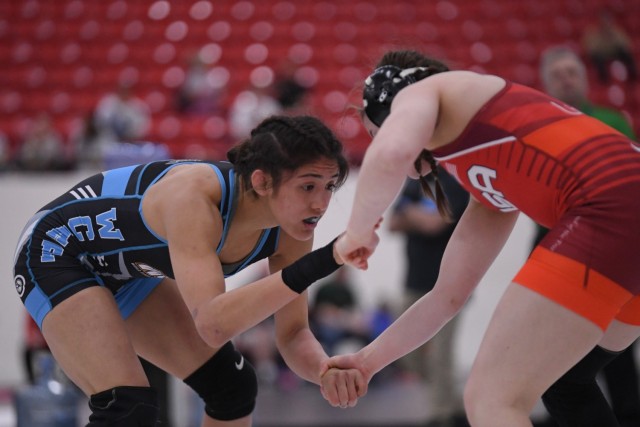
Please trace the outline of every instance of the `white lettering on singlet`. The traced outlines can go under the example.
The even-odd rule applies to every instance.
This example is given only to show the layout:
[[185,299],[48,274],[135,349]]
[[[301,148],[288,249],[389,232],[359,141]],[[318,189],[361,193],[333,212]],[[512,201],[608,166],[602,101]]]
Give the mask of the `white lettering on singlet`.
[[508,212],[516,210],[518,209],[505,198],[503,193],[493,187],[492,181],[497,177],[496,171],[487,167],[477,165],[473,165],[467,172],[468,177],[472,186],[480,191],[483,197],[489,201],[494,206],[503,212]]

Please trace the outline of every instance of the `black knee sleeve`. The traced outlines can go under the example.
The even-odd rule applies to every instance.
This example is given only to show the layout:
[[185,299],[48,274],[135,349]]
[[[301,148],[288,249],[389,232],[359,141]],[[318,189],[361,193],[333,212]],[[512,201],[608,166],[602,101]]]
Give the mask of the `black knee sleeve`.
[[227,421],[238,419],[251,414],[254,410],[257,393],[257,380],[255,372],[251,364],[234,348],[232,343],[228,342],[207,362],[183,381],[202,398],[205,403],[205,411],[211,417],[218,420]]
[[619,425],[614,414],[596,381],[596,376],[601,369],[615,358],[618,353],[610,352],[596,345],[596,347],[552,385],[542,396],[542,400],[549,413],[560,427],[615,427]]
[[159,426],[159,411],[156,392],[149,387],[120,386],[92,395],[89,401],[89,406],[92,412],[89,419],[89,424],[85,427],[155,427]]

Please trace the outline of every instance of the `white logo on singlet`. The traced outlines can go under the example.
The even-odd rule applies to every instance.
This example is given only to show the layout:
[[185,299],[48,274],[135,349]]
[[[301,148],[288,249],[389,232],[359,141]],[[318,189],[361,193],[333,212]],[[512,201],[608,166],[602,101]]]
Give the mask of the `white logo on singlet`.
[[77,199],[96,198],[97,196],[96,194],[90,185],[86,185],[84,188],[80,187],[70,191],[69,193]]
[[25,287],[26,283],[25,279],[22,275],[18,275],[14,277],[15,288],[21,298],[24,294],[26,286]]
[[491,204],[503,212],[508,212],[518,210],[515,206],[505,199],[504,194],[493,187],[491,180],[496,178],[497,174],[495,170],[482,166],[475,165],[468,170],[467,174],[471,184],[475,188],[481,191],[482,196],[486,198]]
[[640,152],[640,146],[638,146],[638,145],[634,143],[630,143],[631,148],[636,151],[639,152]]
[[235,362],[235,366],[237,370],[242,370],[244,365],[244,358],[241,354],[241,358],[239,362]]

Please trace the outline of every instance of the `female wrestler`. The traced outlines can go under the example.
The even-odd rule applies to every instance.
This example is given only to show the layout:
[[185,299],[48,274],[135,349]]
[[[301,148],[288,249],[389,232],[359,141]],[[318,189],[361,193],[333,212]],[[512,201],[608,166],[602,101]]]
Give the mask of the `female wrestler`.
[[[138,359],[138,355],[179,378],[195,390],[207,404],[203,426],[250,426],[258,385],[252,368],[229,340],[274,313],[278,349],[290,367],[303,378],[322,385],[322,391],[333,405],[354,405],[362,376],[355,370],[336,370],[320,379],[320,367],[327,357],[308,327],[306,286],[337,269],[332,243],[309,254],[316,225],[326,211],[333,193],[345,180],[348,168],[340,143],[325,125],[313,117],[275,117],[265,120],[251,132],[251,137],[229,151],[229,162],[164,161],[107,171],[86,179],[41,209],[29,222],[19,241],[14,270],[15,286],[26,307],[41,328],[52,353],[67,375],[90,397],[91,416],[88,426],[156,426],[158,411],[156,399]],[[225,293],[225,279],[252,263],[268,257],[271,276]]]
[[[427,341],[459,311],[498,254],[514,226],[519,211],[551,229],[511,283],[498,304],[476,358],[465,389],[465,408],[473,426],[530,426],[529,412],[546,389],[598,345],[611,353],[621,351],[640,335],[640,199],[632,195],[640,193],[640,148],[613,129],[563,103],[537,91],[494,76],[465,71],[449,71],[446,66],[413,51],[393,51],[386,54],[364,84],[364,124],[374,139],[364,158],[348,228],[335,246],[345,261],[364,270],[377,242],[373,227],[399,191],[407,174],[416,178],[440,162],[473,196],[446,250],[435,288],[410,308],[376,340],[356,354],[332,359],[328,367],[358,367],[367,380],[380,369]],[[442,197],[437,197],[441,209],[446,210]]]

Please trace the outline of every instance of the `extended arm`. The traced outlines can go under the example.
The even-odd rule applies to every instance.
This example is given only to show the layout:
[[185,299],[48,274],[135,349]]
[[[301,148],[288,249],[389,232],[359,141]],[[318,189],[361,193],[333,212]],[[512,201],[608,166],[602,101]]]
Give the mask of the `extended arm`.
[[507,213],[500,213],[489,210],[476,201],[472,200],[460,221],[447,247],[442,261],[439,278],[433,290],[427,294],[412,306],[373,342],[353,356],[339,357],[331,360],[329,366],[350,367],[359,367],[367,379],[392,362],[412,351],[435,335],[444,324],[457,314],[499,253],[513,228],[518,215],[517,212]]
[[[438,114],[438,105],[439,101],[437,93],[428,91],[419,98],[405,95],[411,88],[399,93],[394,101],[391,113],[377,133],[366,153],[359,174],[352,211],[344,236],[339,239],[336,246],[341,257],[346,262],[362,269],[368,268],[366,259],[374,249],[377,242],[373,237],[376,224],[398,194],[407,176],[415,172],[414,163],[433,134]],[[354,252],[360,248],[366,248],[364,254]]]

